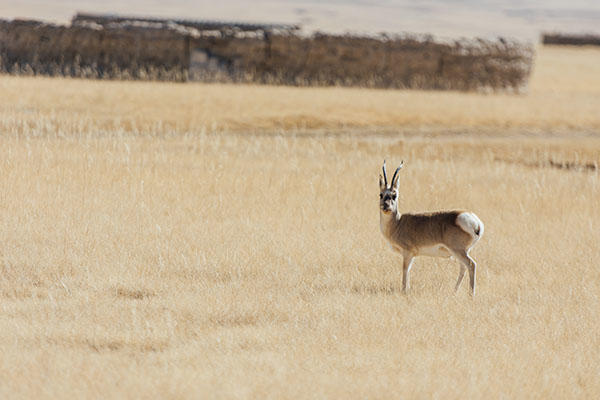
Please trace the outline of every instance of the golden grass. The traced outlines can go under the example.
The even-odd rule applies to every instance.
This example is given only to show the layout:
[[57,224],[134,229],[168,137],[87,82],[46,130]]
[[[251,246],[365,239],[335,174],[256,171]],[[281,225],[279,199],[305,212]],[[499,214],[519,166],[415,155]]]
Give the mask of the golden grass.
[[[521,96],[334,89],[307,89],[82,81],[0,77],[0,196],[0,398],[379,398],[598,397],[600,367],[598,248],[600,241],[600,199],[598,116],[575,113],[579,106],[598,104],[596,89],[574,82],[544,89],[553,68],[568,70],[572,64],[551,62],[559,50],[543,49],[530,94]],[[386,247],[378,230],[378,172],[384,156],[390,165],[405,158],[401,191],[403,210],[428,210],[459,207],[473,209],[486,224],[485,235],[472,253],[479,264],[477,296],[471,300],[466,284],[454,295],[458,266],[454,261],[420,258],[413,269],[411,294],[401,295],[400,259]],[[430,138],[417,136],[420,129],[437,131],[461,125],[467,133]],[[339,129],[339,135],[293,131],[311,127]],[[551,139],[518,135],[548,129],[557,134]],[[578,62],[598,54],[585,49],[569,58]],[[374,134],[343,134],[345,127],[361,128]],[[515,117],[498,105],[511,109],[527,108]],[[377,134],[377,129],[391,127],[399,133]],[[490,130],[484,137],[475,135],[478,128]],[[314,121],[302,125],[291,117]]]
[[265,131],[317,129],[384,128],[394,130],[399,127],[423,130],[440,129],[455,131],[491,129],[498,135],[498,127],[511,134],[516,130],[533,133],[564,132],[587,133],[600,130],[600,50],[595,48],[571,50],[544,47],[540,48],[528,95],[497,94],[493,95],[451,92],[367,90],[347,88],[300,88],[240,85],[223,85],[85,81],[66,79],[13,78],[3,77],[0,81],[0,120],[3,125],[14,124],[19,132],[28,130],[57,132],[126,131],[138,133],[179,131]]

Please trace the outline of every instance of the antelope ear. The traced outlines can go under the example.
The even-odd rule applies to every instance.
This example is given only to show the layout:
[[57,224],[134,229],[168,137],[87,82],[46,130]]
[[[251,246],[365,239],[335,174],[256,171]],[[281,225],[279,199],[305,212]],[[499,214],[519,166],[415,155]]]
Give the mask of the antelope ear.
[[379,178],[379,183],[380,189],[382,192],[385,188],[386,190],[385,184],[383,178],[383,177],[380,173]]

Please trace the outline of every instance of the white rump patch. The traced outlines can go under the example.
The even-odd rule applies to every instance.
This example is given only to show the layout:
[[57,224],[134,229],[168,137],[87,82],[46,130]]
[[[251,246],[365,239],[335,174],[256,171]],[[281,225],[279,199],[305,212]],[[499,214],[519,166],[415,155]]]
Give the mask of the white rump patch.
[[456,224],[463,230],[467,233],[475,238],[478,238],[482,236],[484,231],[484,226],[481,220],[473,213],[467,212],[463,212],[457,216],[456,220]]

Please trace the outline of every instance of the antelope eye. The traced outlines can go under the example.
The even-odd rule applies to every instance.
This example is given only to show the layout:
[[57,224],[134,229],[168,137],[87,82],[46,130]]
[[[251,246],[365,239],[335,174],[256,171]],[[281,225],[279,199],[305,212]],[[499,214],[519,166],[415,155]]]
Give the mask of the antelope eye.
[[379,196],[380,199],[384,196],[380,193]]

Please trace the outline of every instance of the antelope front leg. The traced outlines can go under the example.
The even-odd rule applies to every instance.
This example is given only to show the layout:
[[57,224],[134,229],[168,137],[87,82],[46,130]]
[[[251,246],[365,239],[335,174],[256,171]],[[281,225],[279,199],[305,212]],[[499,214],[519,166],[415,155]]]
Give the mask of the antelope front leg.
[[403,255],[403,291],[405,294],[410,287],[409,278],[409,273],[412,266],[413,261],[414,257],[412,254],[406,253],[404,254]]

